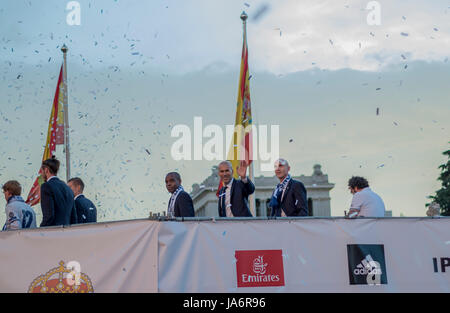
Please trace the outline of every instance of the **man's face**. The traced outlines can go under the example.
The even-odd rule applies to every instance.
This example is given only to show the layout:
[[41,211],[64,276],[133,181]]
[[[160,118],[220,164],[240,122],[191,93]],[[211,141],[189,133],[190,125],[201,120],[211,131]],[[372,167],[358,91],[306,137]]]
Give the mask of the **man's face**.
[[42,169],[42,173],[41,175],[45,182],[47,182],[48,179],[50,175],[49,169],[45,166],[44,166],[40,169]]
[[73,192],[74,194],[74,196],[76,196],[80,194],[81,194],[80,188],[81,190],[80,186],[78,186],[72,182],[69,182],[68,185]]
[[350,187],[349,185],[348,189],[350,190],[351,194],[354,194],[359,191],[358,190],[356,187]]
[[13,195],[8,191],[4,191],[3,189],[4,196],[6,201]]
[[275,165],[275,175],[281,180],[285,178],[288,174],[290,170],[290,166],[286,164],[283,164],[279,162],[276,162]]
[[220,165],[219,164],[218,172],[219,176],[223,182],[224,184],[228,184],[231,180],[233,176],[233,171],[229,165],[229,164],[224,163]]
[[173,175],[167,175],[165,179],[166,186],[167,190],[171,193],[174,193],[181,183],[181,180],[179,180]]

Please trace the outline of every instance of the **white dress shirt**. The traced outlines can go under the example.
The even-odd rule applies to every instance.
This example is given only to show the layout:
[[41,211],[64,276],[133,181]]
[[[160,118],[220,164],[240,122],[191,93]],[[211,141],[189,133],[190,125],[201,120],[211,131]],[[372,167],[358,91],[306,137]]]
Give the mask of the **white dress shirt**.
[[228,185],[224,186],[226,187],[225,194],[225,204],[226,208],[225,209],[226,213],[226,217],[234,217],[231,210],[231,202],[230,204],[231,198],[231,188],[234,181],[234,178],[232,178]]

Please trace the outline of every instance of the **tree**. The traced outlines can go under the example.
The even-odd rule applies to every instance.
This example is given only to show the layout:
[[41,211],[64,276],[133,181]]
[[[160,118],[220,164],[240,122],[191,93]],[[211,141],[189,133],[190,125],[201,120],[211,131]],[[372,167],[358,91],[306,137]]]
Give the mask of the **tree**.
[[[442,153],[449,158],[447,162],[438,167],[442,171],[438,179],[438,180],[442,182],[442,188],[436,191],[436,195],[428,197],[434,202],[439,204],[441,209],[441,215],[446,216],[450,216],[450,149]],[[428,207],[431,204],[427,204]]]

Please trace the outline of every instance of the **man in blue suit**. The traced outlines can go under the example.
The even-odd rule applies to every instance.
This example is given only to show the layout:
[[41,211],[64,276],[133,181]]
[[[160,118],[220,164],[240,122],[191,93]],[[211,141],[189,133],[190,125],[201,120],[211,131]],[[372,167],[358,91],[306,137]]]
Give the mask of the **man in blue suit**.
[[41,169],[42,171],[42,176],[45,182],[40,188],[41,196],[41,207],[43,215],[42,221],[40,225],[41,227],[62,225],[77,224],[77,218],[74,200],[74,196],[72,190],[62,181],[56,176],[60,166],[60,162],[53,156],[53,158],[43,161]]
[[181,176],[176,172],[171,172],[166,175],[165,180],[167,190],[172,194],[168,204],[168,217],[194,217],[195,213],[192,200],[189,194],[185,192],[181,184]]
[[74,194],[75,205],[77,214],[78,222],[79,224],[86,223],[97,223],[97,211],[95,205],[87,198],[83,195],[85,185],[81,178],[75,177],[77,178],[71,178],[68,182],[68,186],[70,187]]
[[251,180],[246,175],[248,165],[245,161],[241,161],[240,165],[237,169],[237,173],[240,177],[239,181],[233,178],[233,170],[231,162],[227,161],[222,161],[218,167],[218,173],[223,183],[223,186],[219,192],[218,210],[220,217],[252,217],[248,205],[248,199],[249,195],[253,194],[255,190],[255,187]]
[[307,193],[304,184],[291,178],[289,174],[290,167],[287,161],[283,159],[280,159],[275,162],[275,174],[280,181],[273,193],[269,206],[272,208],[271,216],[283,217],[290,216],[308,216]]

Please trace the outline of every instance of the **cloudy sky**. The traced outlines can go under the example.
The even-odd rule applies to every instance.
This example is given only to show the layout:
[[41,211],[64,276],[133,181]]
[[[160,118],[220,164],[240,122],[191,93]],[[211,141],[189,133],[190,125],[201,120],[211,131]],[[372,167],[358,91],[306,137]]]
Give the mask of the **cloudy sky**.
[[[450,92],[450,5],[448,1],[379,1],[381,25],[367,25],[367,1],[325,1],[275,0],[271,1],[173,0],[114,0],[80,1],[81,25],[68,26],[66,4],[70,1],[0,0],[0,160],[0,181],[19,179],[27,193],[35,178],[41,161],[52,100],[62,59],[60,48],[64,42],[68,47],[69,110],[71,131],[72,174],[82,177],[87,184],[86,193],[98,206],[100,221],[147,217],[149,211],[166,211],[168,195],[163,183],[165,172],[179,170],[186,190],[207,177],[216,161],[173,161],[169,151],[176,139],[169,136],[174,125],[183,124],[193,127],[194,116],[202,117],[204,125],[215,124],[223,126],[234,123],[242,38],[242,23],[239,16],[244,9],[248,14],[248,36],[252,107],[255,124],[280,125],[280,155],[290,161],[293,175],[310,175],[314,164],[319,163],[335,187],[331,193],[332,215],[342,215],[352,200],[345,184],[352,175],[364,175],[395,216],[424,216],[428,196],[438,189],[438,166],[446,160],[441,153],[449,148]],[[271,175],[260,171],[256,165],[256,174]]]

